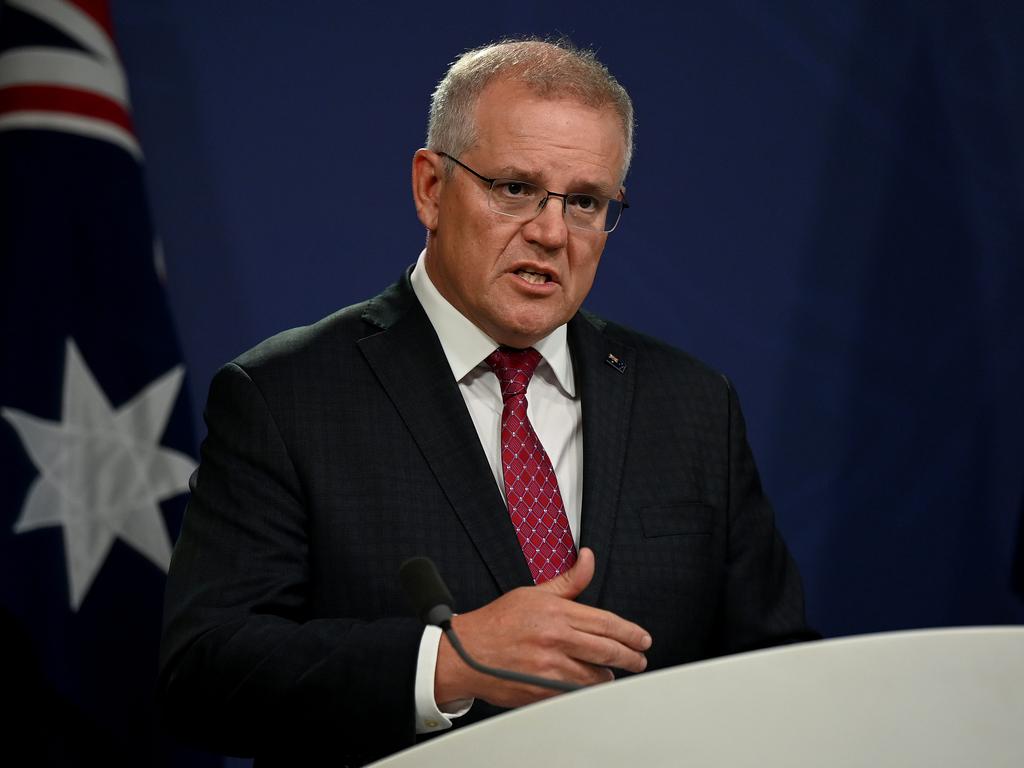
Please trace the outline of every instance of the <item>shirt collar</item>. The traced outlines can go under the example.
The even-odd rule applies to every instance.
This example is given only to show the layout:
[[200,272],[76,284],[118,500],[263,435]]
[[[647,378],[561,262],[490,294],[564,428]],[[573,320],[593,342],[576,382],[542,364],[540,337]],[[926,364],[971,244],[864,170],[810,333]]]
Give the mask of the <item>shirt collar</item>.
[[[500,345],[476,326],[445,299],[433,284],[425,270],[425,249],[419,256],[410,278],[413,290],[435,331],[456,381],[460,381]],[[533,345],[551,369],[560,387],[571,397],[575,396],[574,376],[567,341],[567,329],[564,323]]]

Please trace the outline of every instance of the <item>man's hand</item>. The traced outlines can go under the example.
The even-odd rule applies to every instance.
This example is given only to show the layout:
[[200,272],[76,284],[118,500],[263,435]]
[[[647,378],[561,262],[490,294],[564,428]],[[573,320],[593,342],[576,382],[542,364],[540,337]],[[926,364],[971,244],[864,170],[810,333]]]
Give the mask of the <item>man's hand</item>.
[[[573,602],[594,576],[595,562],[593,551],[583,547],[573,568],[540,585],[516,589],[477,610],[454,617],[453,624],[468,652],[482,664],[587,685],[610,681],[614,678],[611,667],[640,673],[647,667],[644,653],[651,645],[651,637],[643,628],[612,613]],[[555,695],[556,691],[500,680],[472,670],[459,658],[445,636],[441,638],[435,675],[435,701],[442,703],[463,699],[478,698],[502,707],[516,707]]]

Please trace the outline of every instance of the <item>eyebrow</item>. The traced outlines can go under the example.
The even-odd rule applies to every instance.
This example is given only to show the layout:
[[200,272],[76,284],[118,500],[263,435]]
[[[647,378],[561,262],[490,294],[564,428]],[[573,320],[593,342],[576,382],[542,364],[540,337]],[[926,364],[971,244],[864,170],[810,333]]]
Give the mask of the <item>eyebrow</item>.
[[[493,178],[507,179],[528,182],[538,186],[544,186],[538,179],[542,174],[535,171],[529,171],[516,166],[507,165],[499,169]],[[584,181],[572,184],[572,187],[565,192],[570,194],[577,193],[590,194],[601,197],[614,198],[619,190],[617,186],[613,192],[599,183]]]

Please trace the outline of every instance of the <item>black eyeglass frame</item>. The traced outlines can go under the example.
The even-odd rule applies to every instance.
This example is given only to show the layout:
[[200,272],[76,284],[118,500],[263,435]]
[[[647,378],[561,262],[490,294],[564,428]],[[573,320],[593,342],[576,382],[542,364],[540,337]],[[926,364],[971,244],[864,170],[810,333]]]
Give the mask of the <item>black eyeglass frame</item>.
[[[489,185],[491,192],[496,181],[509,181],[531,186],[544,191],[546,195],[538,204],[537,211],[534,216],[523,220],[528,221],[540,214],[546,206],[547,202],[550,197],[560,198],[563,206],[563,218],[567,213],[567,201],[570,196],[585,194],[583,193],[559,193],[548,190],[534,183],[516,179],[508,179],[500,177],[490,178],[481,174],[458,159],[444,152],[436,152],[439,156],[449,160]],[[576,225],[567,219],[567,223],[571,226],[582,231],[597,232],[608,234],[615,230],[622,216],[622,212],[630,206],[623,194],[623,199],[606,198],[609,202],[614,201],[620,203],[622,207],[611,229],[592,229]],[[502,211],[494,211],[500,215],[515,217],[515,214],[506,213]],[[598,198],[594,194],[588,197]]]

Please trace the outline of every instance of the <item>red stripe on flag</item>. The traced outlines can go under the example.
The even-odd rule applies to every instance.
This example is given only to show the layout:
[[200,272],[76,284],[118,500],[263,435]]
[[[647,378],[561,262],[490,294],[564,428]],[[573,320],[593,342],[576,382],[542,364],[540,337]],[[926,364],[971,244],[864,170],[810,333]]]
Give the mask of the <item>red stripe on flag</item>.
[[89,16],[106,31],[113,42],[113,25],[108,0],[66,0],[67,3],[77,7]]
[[70,113],[80,116],[103,120],[119,126],[134,135],[134,128],[129,114],[119,103],[102,95],[78,89],[56,86],[8,86],[0,89],[0,115],[17,111],[40,111]]

